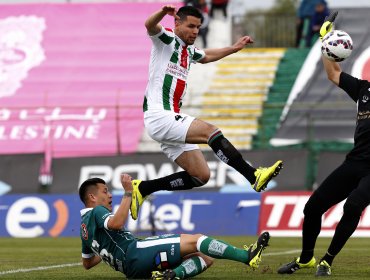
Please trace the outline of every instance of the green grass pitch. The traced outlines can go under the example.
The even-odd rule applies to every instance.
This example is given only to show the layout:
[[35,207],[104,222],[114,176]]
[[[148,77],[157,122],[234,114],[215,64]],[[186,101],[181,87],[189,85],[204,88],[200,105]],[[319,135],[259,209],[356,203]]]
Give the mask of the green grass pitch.
[[[30,239],[0,238],[0,279],[52,279],[75,280],[92,279],[96,280],[119,279],[124,279],[122,274],[114,271],[103,263],[87,271],[80,266],[80,240],[76,238],[40,238]],[[315,279],[315,269],[309,269],[301,270],[292,275],[279,275],[275,272],[281,264],[291,261],[298,253],[302,241],[298,238],[282,238],[272,237],[269,246],[264,253],[259,269],[254,271],[242,264],[224,260],[216,260],[214,266],[195,279]],[[366,238],[351,238],[333,264],[331,279],[369,279],[370,275],[370,240]],[[253,242],[257,237],[242,237],[217,237],[239,247]],[[315,255],[318,259],[324,254],[330,242],[330,238],[320,238],[317,243]]]

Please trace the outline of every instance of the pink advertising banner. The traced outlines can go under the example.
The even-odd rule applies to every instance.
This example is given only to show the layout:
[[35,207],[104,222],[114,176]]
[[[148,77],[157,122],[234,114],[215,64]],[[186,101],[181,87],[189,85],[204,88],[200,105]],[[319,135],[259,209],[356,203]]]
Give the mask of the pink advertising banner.
[[[143,131],[142,102],[148,76],[148,65],[151,45],[144,26],[145,19],[153,12],[159,9],[163,3],[112,3],[108,4],[28,4],[0,5],[0,154],[27,153],[42,153],[49,150],[52,157],[107,155],[135,152]],[[166,26],[173,27],[172,19],[168,16],[165,22]]]

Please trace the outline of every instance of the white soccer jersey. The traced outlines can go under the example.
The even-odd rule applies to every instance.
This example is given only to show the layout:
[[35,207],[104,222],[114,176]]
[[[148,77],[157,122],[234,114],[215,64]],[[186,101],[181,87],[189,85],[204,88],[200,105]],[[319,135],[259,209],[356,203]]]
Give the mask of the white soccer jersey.
[[151,54],[149,69],[149,81],[146,90],[143,107],[144,111],[151,109],[159,109],[170,110],[178,113],[180,111],[181,103],[186,91],[186,82],[191,63],[198,61],[205,57],[205,52],[196,48],[194,45],[187,45],[170,29],[163,28],[158,34],[150,37],[153,43]]

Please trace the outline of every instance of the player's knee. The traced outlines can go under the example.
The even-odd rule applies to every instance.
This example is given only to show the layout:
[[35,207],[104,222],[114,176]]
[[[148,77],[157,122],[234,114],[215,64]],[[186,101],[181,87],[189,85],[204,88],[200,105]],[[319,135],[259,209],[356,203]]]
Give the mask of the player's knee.
[[209,181],[210,177],[210,173],[207,172],[206,174],[202,174],[199,178],[197,178],[199,182],[199,186],[203,186],[204,185]]
[[207,237],[203,234],[193,234],[192,237],[192,242],[195,249],[195,251],[200,251],[200,246],[201,242]]
[[360,204],[353,201],[350,201],[348,199],[344,205],[343,210],[343,214],[346,215],[353,217],[360,217],[364,209]]
[[207,130],[206,130],[208,134],[208,137],[211,137],[213,133],[214,134],[217,131],[221,131],[218,127],[212,124],[207,123],[208,125]]
[[203,254],[202,258],[204,261],[206,265],[206,268],[205,269],[209,268],[212,264],[213,266],[214,260],[214,259],[208,256],[204,255]]
[[200,234],[195,234],[193,235],[196,240],[197,240],[205,235],[203,234],[198,233]]
[[324,214],[325,211],[322,206],[323,206],[323,202],[321,200],[318,196],[314,194],[310,198],[307,202],[304,208],[303,212],[305,216],[311,216],[320,215]]
[[204,185],[209,181],[210,177],[210,173],[209,169],[206,171],[200,172],[200,173],[195,175],[191,175],[191,179],[195,187],[200,187]]

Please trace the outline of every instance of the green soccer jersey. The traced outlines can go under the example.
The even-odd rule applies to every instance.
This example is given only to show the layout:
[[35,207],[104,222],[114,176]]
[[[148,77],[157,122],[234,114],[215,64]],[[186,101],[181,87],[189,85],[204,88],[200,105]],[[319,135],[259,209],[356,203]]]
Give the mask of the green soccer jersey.
[[129,245],[137,239],[128,231],[123,230],[109,230],[107,225],[109,217],[114,215],[104,206],[98,206],[94,208],[88,208],[81,210],[81,222],[80,235],[82,242],[82,258],[89,258],[95,255],[100,256],[102,260],[116,270],[126,274],[127,269],[124,265],[126,261],[126,252]]

